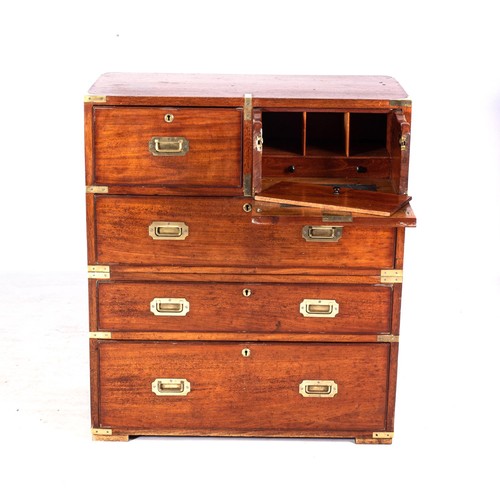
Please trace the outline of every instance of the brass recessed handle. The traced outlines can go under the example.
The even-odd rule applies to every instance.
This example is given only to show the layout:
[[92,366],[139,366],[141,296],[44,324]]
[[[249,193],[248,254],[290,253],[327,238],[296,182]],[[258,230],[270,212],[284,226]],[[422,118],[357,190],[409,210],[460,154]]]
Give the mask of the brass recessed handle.
[[152,137],[149,143],[149,151],[154,156],[184,156],[189,150],[189,141],[184,137]]
[[334,318],[339,312],[339,304],[335,300],[315,299],[304,299],[300,304],[299,309],[300,313],[305,317],[328,318]]
[[191,391],[190,382],[186,379],[174,379],[158,378],[153,381],[152,386],[152,392],[159,396],[185,396]]
[[314,397],[331,398],[335,396],[338,392],[338,387],[335,381],[331,380],[303,380],[299,386],[299,393],[304,397]]
[[150,237],[156,240],[182,240],[186,239],[189,234],[189,226],[183,222],[175,222],[157,221],[153,221],[148,228]]
[[185,316],[188,314],[190,306],[189,302],[184,298],[154,298],[150,303],[150,309],[153,314],[157,316]]
[[339,241],[342,236],[343,227],[334,226],[319,226],[305,225],[302,230],[302,236],[306,241],[319,242],[335,242]]

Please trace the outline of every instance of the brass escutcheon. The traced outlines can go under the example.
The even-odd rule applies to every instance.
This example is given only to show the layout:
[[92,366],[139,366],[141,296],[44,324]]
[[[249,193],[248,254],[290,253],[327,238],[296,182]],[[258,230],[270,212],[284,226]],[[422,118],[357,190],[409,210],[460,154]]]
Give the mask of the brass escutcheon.
[[174,115],[170,113],[167,113],[164,117],[165,122],[170,123],[174,120]]

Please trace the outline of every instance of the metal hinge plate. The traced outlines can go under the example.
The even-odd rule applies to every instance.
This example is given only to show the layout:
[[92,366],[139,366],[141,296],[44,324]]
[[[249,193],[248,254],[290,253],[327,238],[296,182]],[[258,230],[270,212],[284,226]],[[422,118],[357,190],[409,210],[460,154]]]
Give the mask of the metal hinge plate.
[[88,268],[88,278],[97,279],[110,279],[110,270],[109,266],[97,265],[89,265]]
[[259,134],[256,136],[255,141],[255,150],[258,152],[262,152],[263,146],[263,138],[262,129]]
[[408,143],[408,134],[403,134],[400,139],[399,141],[401,149],[401,151],[405,151],[407,149]]
[[103,194],[108,193],[109,189],[108,190],[108,186],[97,186],[91,185],[93,186],[86,186],[86,193],[95,194]]
[[381,270],[381,272],[380,279],[381,283],[387,284],[402,283],[403,281],[403,270]]
[[105,103],[107,99],[107,97],[103,95],[85,95],[84,98],[84,102],[99,103]]
[[90,332],[89,334],[89,338],[92,339],[102,339],[100,340],[109,339],[113,338],[111,332]]

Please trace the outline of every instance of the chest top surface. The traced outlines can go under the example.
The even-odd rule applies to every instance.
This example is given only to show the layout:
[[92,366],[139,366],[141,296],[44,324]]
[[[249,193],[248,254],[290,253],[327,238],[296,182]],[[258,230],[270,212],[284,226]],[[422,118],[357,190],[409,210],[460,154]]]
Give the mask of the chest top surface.
[[387,76],[363,76],[261,75],[182,74],[145,73],[104,73],[89,90],[90,95],[102,95],[110,97],[151,98],[171,97],[178,98],[211,98],[228,100],[235,99],[241,100],[243,95],[251,94],[254,99],[260,99],[264,105],[266,100],[282,99],[309,100],[394,100],[407,98],[406,92],[394,78]]

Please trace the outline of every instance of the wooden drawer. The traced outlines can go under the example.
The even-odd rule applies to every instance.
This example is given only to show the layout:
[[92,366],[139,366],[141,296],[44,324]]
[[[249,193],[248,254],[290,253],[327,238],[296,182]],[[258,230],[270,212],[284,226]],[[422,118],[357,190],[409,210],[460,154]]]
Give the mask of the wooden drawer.
[[[210,108],[108,107],[103,106],[94,108],[94,182],[109,185],[145,185],[237,187],[242,186],[242,113],[240,109]],[[169,124],[166,120],[167,114],[174,118]]]
[[98,319],[99,329],[103,331],[155,332],[170,331],[203,332],[255,332],[278,333],[292,332],[319,333],[387,333],[391,330],[392,287],[372,285],[281,284],[245,283],[107,282],[102,280],[97,287]]
[[326,435],[333,431],[384,430],[386,425],[388,379],[391,346],[387,344],[198,343],[95,341],[93,358],[98,365],[94,372],[94,382],[98,385],[97,399],[94,403],[94,425],[130,433],[189,434],[227,434],[264,433]]
[[[248,202],[248,198],[151,197],[101,196],[95,195],[96,261],[107,265],[112,263],[173,266],[202,266],[225,267],[236,266],[287,267],[297,269],[325,267],[332,268],[370,268],[375,269],[392,268],[394,264],[396,229],[389,227],[361,227],[354,225],[347,225],[341,228],[342,234],[339,239],[307,241],[303,235],[310,225],[325,225],[320,218],[298,221],[291,217],[273,218],[260,218],[244,211],[243,206]],[[155,232],[166,231],[161,239],[154,239]]]

